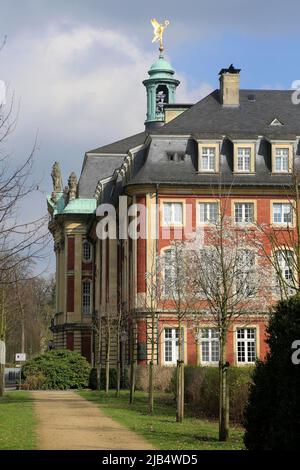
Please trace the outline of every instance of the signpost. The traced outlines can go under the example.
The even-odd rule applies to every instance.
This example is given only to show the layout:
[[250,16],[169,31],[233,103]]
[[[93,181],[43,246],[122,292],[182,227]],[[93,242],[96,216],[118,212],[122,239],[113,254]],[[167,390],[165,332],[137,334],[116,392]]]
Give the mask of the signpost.
[[19,363],[20,363],[20,369],[19,382],[19,386],[21,390],[21,384],[22,378],[21,373],[22,375],[22,362],[25,362],[26,360],[26,354],[24,353],[17,353],[15,356],[15,361]]
[[15,361],[18,362],[25,362],[26,360],[26,354],[24,353],[17,353],[15,356]]

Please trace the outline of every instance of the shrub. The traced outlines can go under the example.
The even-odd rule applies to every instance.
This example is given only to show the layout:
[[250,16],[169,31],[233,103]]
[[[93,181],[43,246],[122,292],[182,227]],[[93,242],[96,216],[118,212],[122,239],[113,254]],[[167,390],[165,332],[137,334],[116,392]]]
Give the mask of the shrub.
[[279,302],[272,313],[267,331],[269,350],[265,363],[259,362],[256,367],[250,392],[249,402],[246,408],[244,425],[246,429],[244,440],[246,447],[250,450],[298,450],[300,443],[300,366],[292,364],[292,345],[294,341],[300,339],[300,300],[294,297],[288,300]]
[[[172,384],[174,373],[175,375],[176,368],[172,367],[154,365],[154,387],[156,391],[170,392],[172,389]],[[138,366],[136,376],[136,389],[143,391],[148,391],[149,383],[149,368],[146,366]]]
[[45,389],[73,389],[86,387],[88,385],[90,370],[90,366],[84,357],[77,353],[66,350],[54,350],[41,354],[26,362],[22,369],[22,375],[25,383],[28,388],[31,386],[36,388]]
[[39,372],[34,375],[28,375],[22,384],[22,389],[25,390],[40,390],[45,388],[45,382],[46,380],[44,374],[40,372]]
[[[109,388],[112,389],[116,389],[117,383],[117,370],[114,368],[110,368],[109,377]],[[89,382],[89,386],[92,390],[96,390],[97,388],[97,370],[96,368],[92,368],[90,373]],[[126,367],[124,370],[123,381],[121,376],[121,388],[125,389],[129,387],[128,369]],[[101,367],[101,375],[100,379],[101,383],[101,389],[105,389],[106,374],[105,367]]]
[[[217,419],[219,414],[219,369],[216,367],[185,366],[185,400],[188,410],[197,416]],[[229,368],[229,388],[230,410],[230,419],[235,422],[240,423],[243,419],[244,409],[248,399],[250,385],[253,367],[232,367]],[[172,381],[172,391],[176,397],[176,374]]]
[[89,379],[89,383],[88,387],[92,390],[97,390],[97,370],[96,368],[92,368],[90,371]]

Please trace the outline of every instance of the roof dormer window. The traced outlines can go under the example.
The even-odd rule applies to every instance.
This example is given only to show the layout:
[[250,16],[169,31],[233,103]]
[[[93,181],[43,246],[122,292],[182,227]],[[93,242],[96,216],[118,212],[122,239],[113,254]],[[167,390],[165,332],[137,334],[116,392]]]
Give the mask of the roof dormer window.
[[255,150],[256,148],[255,143],[251,143],[245,142],[246,143],[238,142],[234,142],[234,173],[255,173]]
[[198,143],[198,171],[206,173],[215,173],[219,172],[219,144],[207,143]]
[[168,151],[167,156],[168,161],[177,162],[181,162],[185,160],[185,153],[183,152],[169,152]]
[[292,172],[293,164],[293,145],[288,143],[284,144],[284,143],[280,144],[274,143],[272,145],[272,172],[277,173],[284,174]]

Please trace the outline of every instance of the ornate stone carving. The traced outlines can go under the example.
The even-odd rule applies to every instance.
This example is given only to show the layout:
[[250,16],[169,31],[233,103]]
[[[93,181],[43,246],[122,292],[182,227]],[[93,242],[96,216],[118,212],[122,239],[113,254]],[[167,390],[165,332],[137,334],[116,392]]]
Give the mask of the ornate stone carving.
[[62,184],[60,167],[58,162],[55,162],[53,166],[51,175],[53,183],[53,188],[54,192],[61,192],[62,190]]
[[77,178],[75,172],[72,172],[70,176],[68,181],[69,193],[69,201],[73,200],[76,198],[77,190],[77,184],[78,186]]

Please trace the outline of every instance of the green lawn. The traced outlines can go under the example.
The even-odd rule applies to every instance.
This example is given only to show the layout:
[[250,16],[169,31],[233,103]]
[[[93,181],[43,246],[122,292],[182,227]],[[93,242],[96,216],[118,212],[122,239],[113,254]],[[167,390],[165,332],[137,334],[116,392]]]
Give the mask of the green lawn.
[[37,423],[34,413],[32,400],[28,392],[20,391],[13,391],[5,394],[5,396],[0,399],[0,450],[30,450],[36,448],[36,436],[35,432]]
[[175,404],[170,395],[164,394],[157,395],[156,400],[154,417],[147,414],[147,395],[142,392],[136,392],[135,402],[132,406],[128,404],[129,394],[127,391],[123,391],[120,398],[115,398],[115,392],[111,391],[107,399],[102,392],[84,390],[79,392],[81,396],[91,401],[98,402],[104,413],[137,433],[142,435],[158,449],[163,450],[239,450],[244,448],[243,443],[243,429],[235,427],[231,429],[230,440],[226,443],[218,442],[218,423],[206,420],[202,420],[192,417],[186,417],[183,423],[176,423],[175,416]]

